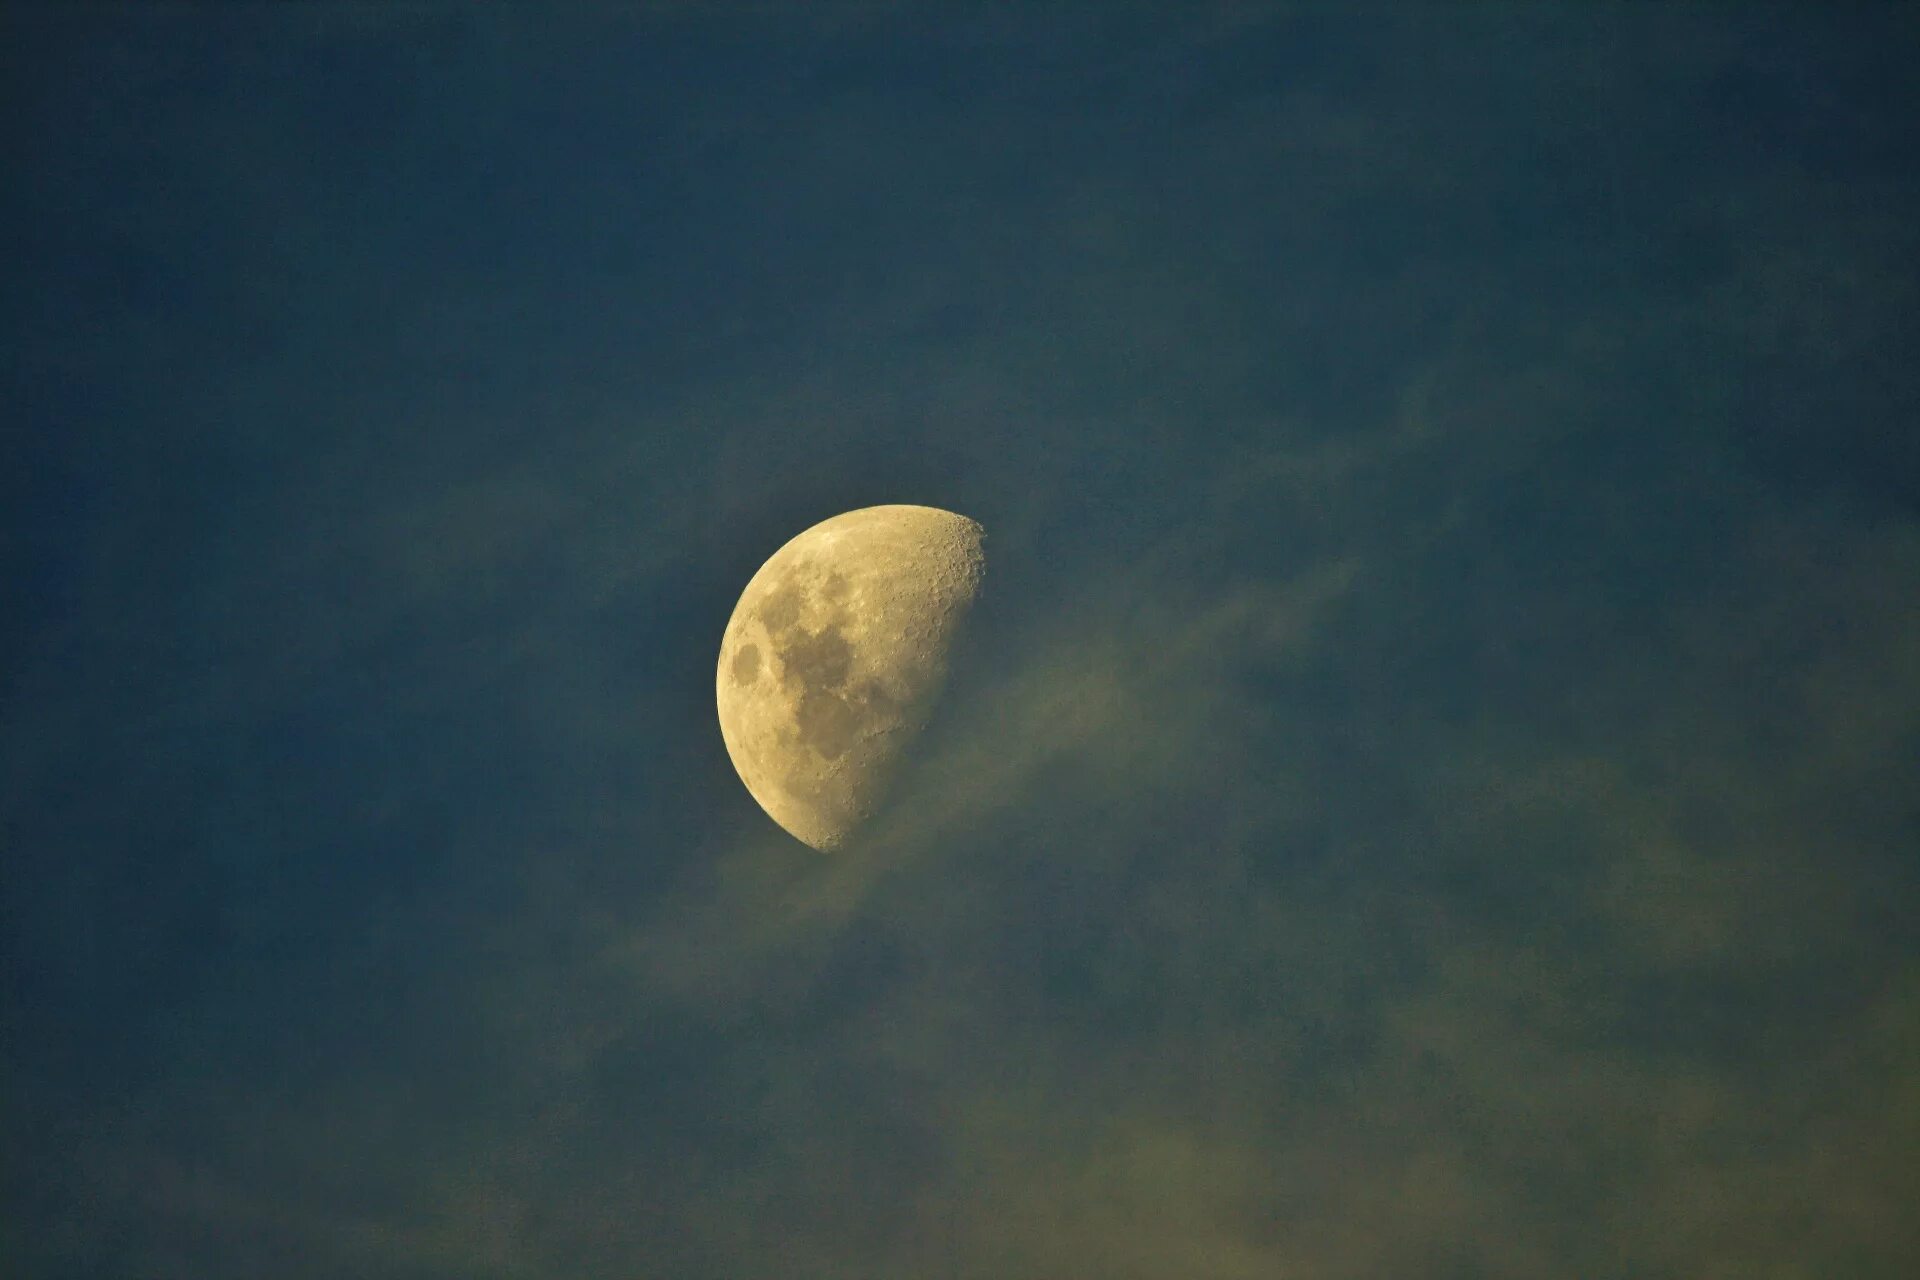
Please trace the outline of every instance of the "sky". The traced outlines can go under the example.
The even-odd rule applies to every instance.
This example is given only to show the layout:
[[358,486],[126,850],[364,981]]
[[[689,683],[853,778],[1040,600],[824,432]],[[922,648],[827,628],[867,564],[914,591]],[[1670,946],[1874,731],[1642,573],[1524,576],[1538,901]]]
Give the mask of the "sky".
[[[1920,308],[1920,32],[1899,5],[662,5],[10,5],[0,12],[4,388],[0,505],[0,1269],[23,1280],[787,1278],[1908,1277],[1920,1264]],[[985,526],[988,578],[935,723],[888,811],[830,856],[776,828],[731,771],[712,704],[720,634],[747,578],[785,540],[828,515],[883,502],[946,507]]]

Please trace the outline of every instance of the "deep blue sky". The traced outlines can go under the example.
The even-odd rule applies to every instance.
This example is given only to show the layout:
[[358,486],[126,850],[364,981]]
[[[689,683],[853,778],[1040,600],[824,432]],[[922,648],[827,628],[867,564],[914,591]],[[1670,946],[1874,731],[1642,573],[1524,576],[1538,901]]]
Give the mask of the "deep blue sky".
[[[1920,865],[1920,174],[1920,39],[1899,6],[842,6],[8,6],[0,20],[5,427],[0,427],[0,1270],[39,1277],[848,1277],[1909,1276],[1920,1266]],[[772,826],[731,772],[712,713],[713,655],[740,587],[783,540],[837,511],[887,501],[946,506],[987,526],[990,591],[922,772],[863,843],[823,858]]]

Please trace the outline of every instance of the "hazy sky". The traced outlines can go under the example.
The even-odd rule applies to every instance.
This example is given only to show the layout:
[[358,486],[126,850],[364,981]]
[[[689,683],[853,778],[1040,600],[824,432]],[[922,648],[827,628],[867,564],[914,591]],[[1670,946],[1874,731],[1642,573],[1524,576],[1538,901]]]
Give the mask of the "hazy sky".
[[[1173,6],[760,6],[8,5],[0,21],[5,427],[0,429],[0,1271],[40,1278],[1335,1280],[1380,1277],[1902,1277],[1920,1271],[1920,173],[1920,40],[1900,5],[1305,7]],[[773,826],[731,772],[711,706],[720,632],[746,578],[788,536],[840,510],[894,501],[952,508],[988,529],[989,588],[939,728],[899,805],[847,853],[822,857]]]

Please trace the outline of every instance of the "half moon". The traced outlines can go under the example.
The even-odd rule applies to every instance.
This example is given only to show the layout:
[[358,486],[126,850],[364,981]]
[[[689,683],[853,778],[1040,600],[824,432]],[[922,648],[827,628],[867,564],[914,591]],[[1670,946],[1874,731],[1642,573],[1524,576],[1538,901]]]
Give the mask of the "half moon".
[[815,849],[832,850],[879,807],[903,754],[923,727],[945,683],[950,645],[977,595],[984,570],[981,525],[955,513],[925,506],[885,505],[851,511],[814,525],[781,547],[749,581],[724,631],[715,683],[720,726],[732,762],[752,796],[781,827]]

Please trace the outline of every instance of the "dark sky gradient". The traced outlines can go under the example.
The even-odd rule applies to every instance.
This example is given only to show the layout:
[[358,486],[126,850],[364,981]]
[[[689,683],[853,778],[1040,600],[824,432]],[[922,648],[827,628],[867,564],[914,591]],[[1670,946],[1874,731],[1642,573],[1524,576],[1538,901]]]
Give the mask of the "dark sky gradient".
[[[1920,254],[1920,39],[1901,5],[1262,7],[1162,7],[594,6],[8,6],[0,15],[5,426],[0,428],[0,1271],[23,1280],[593,1280],[600,1277],[1248,1280],[1401,1277],[1901,1278],[1920,1272]],[[731,772],[711,706],[719,633],[746,578],[787,537],[840,510],[887,501],[946,506],[987,526],[990,588],[940,720],[897,806],[846,853],[824,858],[774,828]]]

